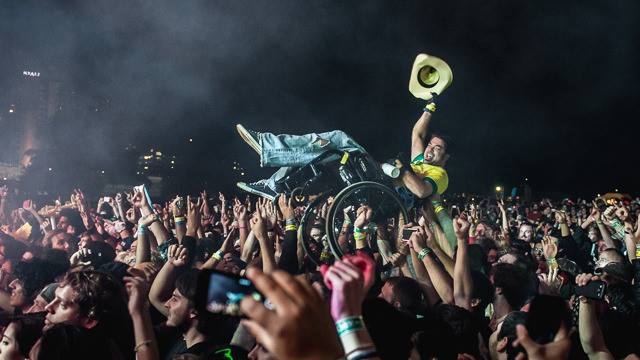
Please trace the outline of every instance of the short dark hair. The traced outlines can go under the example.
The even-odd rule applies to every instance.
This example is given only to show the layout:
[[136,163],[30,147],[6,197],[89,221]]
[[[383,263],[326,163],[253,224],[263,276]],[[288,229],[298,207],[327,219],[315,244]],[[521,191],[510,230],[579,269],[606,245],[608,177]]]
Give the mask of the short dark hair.
[[393,297],[392,301],[396,301],[401,305],[399,310],[415,316],[415,315],[422,314],[424,310],[424,294],[417,281],[408,277],[390,277],[385,281],[392,287]]
[[189,305],[194,308],[195,304],[195,300],[197,288],[197,281],[199,270],[197,269],[190,269],[178,277],[175,282],[175,287],[180,293],[183,296],[189,300]]
[[15,265],[14,272],[15,277],[20,281],[24,290],[26,298],[30,301],[32,301],[40,291],[47,285],[54,282],[56,273],[52,271],[49,263],[37,258],[35,258],[28,262],[22,261]]
[[498,342],[499,341],[507,337],[507,344],[506,353],[508,359],[514,359],[519,352],[518,348],[514,348],[512,344],[517,337],[516,326],[520,324],[525,325],[527,317],[527,313],[520,311],[515,311],[510,313],[506,316],[498,333],[497,338]]
[[432,133],[429,139],[429,141],[434,138],[438,138],[442,140],[444,142],[445,146],[445,151],[448,155],[452,153],[451,149],[453,144],[452,141],[450,137],[441,133]]
[[59,286],[62,287],[68,285],[77,293],[74,301],[79,307],[80,314],[85,317],[96,319],[102,319],[118,310],[124,302],[125,298],[123,287],[111,275],[97,271],[78,271],[68,273]]
[[27,314],[8,319],[6,326],[13,323],[16,331],[15,338],[21,355],[27,358],[32,347],[41,336],[44,323],[44,313],[30,313],[32,314]]
[[529,282],[529,278],[526,271],[522,268],[513,264],[503,263],[499,263],[494,268],[493,281],[494,279],[494,287],[502,289],[502,294],[510,306],[514,309],[520,309],[526,301],[528,294]]

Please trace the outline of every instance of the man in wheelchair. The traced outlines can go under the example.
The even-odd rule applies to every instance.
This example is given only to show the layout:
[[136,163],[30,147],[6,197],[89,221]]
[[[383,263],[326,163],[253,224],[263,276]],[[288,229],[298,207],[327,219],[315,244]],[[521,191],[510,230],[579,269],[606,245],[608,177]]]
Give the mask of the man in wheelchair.
[[[339,154],[345,153],[362,154],[369,158],[364,148],[343,131],[337,130],[318,134],[294,135],[284,134],[278,135],[250,130],[239,124],[235,127],[243,140],[259,154],[261,167],[281,167],[270,178],[251,183],[238,182],[238,187],[248,192],[272,200],[280,193],[291,193],[291,182],[304,182],[306,177],[318,175],[317,167],[342,160]],[[449,157],[446,138],[433,133],[427,142],[428,129],[436,105],[432,100],[427,103],[422,114],[413,127],[411,143],[411,163],[407,167],[397,159],[395,165],[400,168],[401,173],[399,179],[402,183],[396,183],[395,187],[404,203],[409,207],[413,204],[415,197],[422,198],[430,197],[434,194],[442,195],[448,186],[448,176],[444,167]],[[288,179],[298,168],[306,166],[307,171],[298,172],[298,179]],[[338,165],[331,167],[337,170]]]

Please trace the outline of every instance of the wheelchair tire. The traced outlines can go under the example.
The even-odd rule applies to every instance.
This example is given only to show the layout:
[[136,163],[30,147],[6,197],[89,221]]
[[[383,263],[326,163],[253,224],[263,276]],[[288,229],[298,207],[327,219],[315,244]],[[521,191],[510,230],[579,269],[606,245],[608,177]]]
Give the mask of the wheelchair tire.
[[[341,259],[344,255],[338,241],[338,236],[341,229],[336,229],[336,216],[341,216],[342,210],[347,206],[351,206],[347,202],[355,200],[349,197],[356,195],[360,192],[361,194],[368,193],[377,193],[388,198],[391,205],[395,205],[399,210],[400,215],[403,217],[404,223],[408,223],[409,216],[401,200],[393,189],[386,185],[377,182],[367,181],[363,181],[351,185],[345,188],[336,195],[333,202],[330,207],[327,214],[326,231],[330,248],[336,259]],[[397,216],[398,211],[394,212]]]

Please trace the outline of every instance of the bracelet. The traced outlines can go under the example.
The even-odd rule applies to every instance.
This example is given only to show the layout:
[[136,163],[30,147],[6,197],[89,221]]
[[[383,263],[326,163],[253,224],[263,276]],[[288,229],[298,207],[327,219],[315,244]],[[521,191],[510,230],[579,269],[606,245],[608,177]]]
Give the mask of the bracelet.
[[340,319],[336,322],[336,328],[339,336],[341,336],[359,330],[364,329],[364,324],[363,320],[361,316],[355,316],[351,317],[347,317]]
[[546,261],[546,262],[549,267],[550,268],[554,268],[558,267],[558,266],[557,262],[555,258],[548,258]]
[[174,221],[177,223],[181,223],[186,222],[186,221],[185,217],[174,217]]
[[343,222],[343,226],[345,224],[352,224],[352,223],[351,219],[347,216],[346,215]]
[[366,238],[366,234],[357,232],[355,233],[354,234],[354,239],[357,240],[362,240]]
[[432,249],[428,247],[425,247],[419,252],[417,256],[420,261],[423,261],[424,258],[429,255],[432,251]]
[[153,341],[154,340],[146,340],[138,344],[134,347],[134,352],[137,352],[141,347],[145,346],[149,346]]
[[636,247],[635,252],[636,258],[640,258],[640,244],[636,244]]
[[365,230],[356,226],[354,226],[354,232],[357,233],[363,233],[364,231]]
[[444,210],[444,207],[441,205],[439,205],[434,208],[434,212],[437,214]]
[[139,226],[138,224],[138,234],[142,234],[146,233],[147,227],[148,226],[144,225],[140,224]]
[[297,230],[297,226],[294,224],[287,224],[285,227],[285,231],[295,231]]
[[296,225],[296,220],[294,218],[290,218],[285,220],[285,225]]
[[223,251],[219,250],[215,252],[214,252],[211,257],[216,260],[219,261],[222,259],[222,252]]

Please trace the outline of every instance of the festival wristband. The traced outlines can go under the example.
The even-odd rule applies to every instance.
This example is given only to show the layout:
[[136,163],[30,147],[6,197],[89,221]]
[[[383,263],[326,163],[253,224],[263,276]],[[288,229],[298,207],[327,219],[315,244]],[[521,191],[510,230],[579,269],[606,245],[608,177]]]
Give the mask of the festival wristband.
[[358,349],[350,353],[346,356],[347,360],[361,360],[368,359],[376,357],[378,357],[378,354],[375,347],[371,346],[373,347],[362,348],[364,349]]
[[295,224],[291,225],[287,224],[285,227],[285,231],[295,231],[297,230],[297,226]]
[[286,219],[285,222],[286,225],[297,225],[296,220],[293,218],[288,218],[290,219]]
[[557,262],[555,258],[548,258],[546,261],[547,265],[551,268],[555,268],[559,266],[558,265]]
[[364,324],[363,320],[361,316],[354,316],[352,317],[347,317],[340,319],[335,323],[338,334],[340,336],[359,330],[364,329]]
[[640,258],[640,244],[636,244],[636,247],[635,252],[636,258]]
[[362,233],[354,233],[354,238],[357,242],[357,240],[362,240],[366,238],[366,234]]
[[216,260],[219,261],[222,259],[222,252],[223,251],[219,250],[215,252],[214,252],[211,257]]
[[428,247],[426,247],[420,251],[417,256],[420,261],[423,261],[424,258],[429,255],[432,251],[432,249]]
[[363,229],[358,227],[354,227],[354,232],[357,233],[363,233],[364,231]]
[[185,217],[174,217],[174,222],[177,223],[182,223],[186,222],[186,221]]
[[147,227],[148,226],[144,225],[140,224],[139,226],[138,224],[138,234],[142,234],[146,233]]

